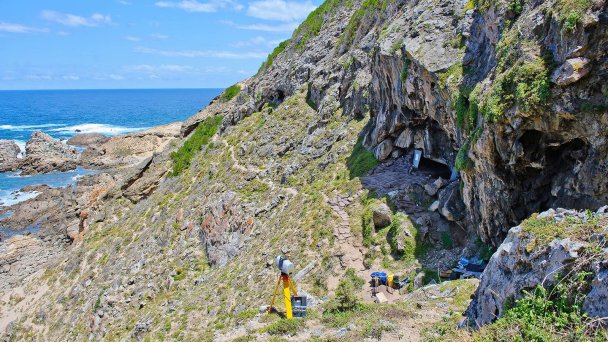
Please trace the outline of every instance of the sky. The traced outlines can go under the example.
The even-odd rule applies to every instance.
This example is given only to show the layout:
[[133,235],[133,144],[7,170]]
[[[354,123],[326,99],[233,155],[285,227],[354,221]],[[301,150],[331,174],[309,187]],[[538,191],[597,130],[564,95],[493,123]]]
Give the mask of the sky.
[[29,89],[103,89],[126,88],[224,88],[256,73],[262,62],[278,43],[290,37],[292,32],[322,0],[165,0],[161,1],[125,0],[6,0],[0,2],[0,90]]

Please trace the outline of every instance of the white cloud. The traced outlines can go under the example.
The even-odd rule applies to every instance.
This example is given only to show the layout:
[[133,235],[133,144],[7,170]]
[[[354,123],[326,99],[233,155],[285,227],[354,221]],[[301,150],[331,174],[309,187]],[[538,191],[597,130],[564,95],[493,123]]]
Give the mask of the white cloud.
[[0,22],[0,31],[2,32],[17,33],[29,33],[44,32],[48,32],[48,29],[43,29],[31,27],[19,24],[8,23],[4,22]]
[[159,1],[155,3],[156,6],[161,7],[167,7],[178,8],[190,12],[207,12],[205,13],[216,12],[219,8],[224,8],[230,5],[234,8],[238,10],[242,9],[244,7],[242,5],[238,4],[231,0],[212,0],[208,2],[203,3],[196,0],[183,0],[178,2],[166,1]]
[[124,69],[130,72],[156,73],[163,72],[185,72],[189,71],[193,69],[191,66],[185,65],[166,64],[160,65],[155,65],[141,64],[139,65],[125,66]]
[[108,24],[112,22],[111,16],[98,13],[93,14],[89,17],[85,17],[67,13],[63,13],[55,11],[48,10],[44,10],[41,14],[42,18],[54,22],[67,26],[74,27],[84,26],[91,27],[97,26],[103,24]]
[[53,78],[51,75],[47,74],[31,74],[24,77],[28,80],[39,81],[47,81],[52,79]]
[[299,23],[297,22],[281,24],[277,25],[261,24],[238,24],[231,21],[219,21],[222,23],[239,29],[248,30],[268,32],[292,32],[298,27]]
[[108,80],[117,81],[124,80],[125,78],[125,77],[119,74],[115,74],[111,73],[112,74],[107,74],[97,75],[93,77],[93,79],[98,80]]
[[249,4],[247,11],[247,15],[256,18],[267,20],[273,20],[287,22],[301,21],[306,18],[309,13],[317,7],[309,0],[301,2],[278,0],[262,0],[260,1],[255,1]]
[[256,46],[276,47],[282,40],[269,40],[261,36],[257,36],[249,40],[244,41],[240,41],[230,44],[230,46],[238,48]]
[[80,80],[80,77],[76,75],[66,75],[62,76],[62,79],[68,81],[75,81]]
[[169,36],[168,35],[155,33],[156,34],[151,34],[150,37],[154,39],[160,40],[164,40],[169,38]]
[[130,5],[132,4],[128,1],[124,0],[119,0],[117,1],[119,4],[126,5]]
[[266,52],[238,52],[224,51],[202,50],[179,50],[175,51],[171,50],[162,50],[143,47],[136,47],[135,51],[140,53],[151,54],[169,57],[206,58],[246,59],[263,59],[267,57],[268,53]]
[[140,37],[132,36],[126,36],[123,38],[129,41],[136,42],[142,41]]

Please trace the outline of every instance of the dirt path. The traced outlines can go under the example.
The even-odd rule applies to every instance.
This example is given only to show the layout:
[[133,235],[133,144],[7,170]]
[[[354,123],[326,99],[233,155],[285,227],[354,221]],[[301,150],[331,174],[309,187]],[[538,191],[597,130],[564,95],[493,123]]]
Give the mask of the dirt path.
[[[229,148],[231,160],[234,162],[233,167],[239,171],[246,174],[253,173],[257,175],[265,170],[250,166],[243,166],[240,162],[235,155],[234,146],[230,146],[225,140],[219,140],[219,139],[215,141],[218,142],[218,141],[226,147]],[[277,186],[275,182],[267,179],[258,177],[259,180],[269,186],[273,190],[277,189],[283,190],[290,194],[294,196],[298,194],[298,190],[294,188],[289,187]]]
[[[340,263],[341,273],[348,268],[352,268],[356,271],[357,275],[365,279],[367,278],[367,271],[363,263],[365,250],[358,238],[352,234],[349,216],[345,209],[348,206],[352,204],[359,194],[349,197],[345,197],[337,196],[333,198],[329,198],[323,194],[325,200],[331,208],[334,214],[339,220],[338,224],[334,228],[334,236],[336,237],[339,250],[336,255],[339,257]],[[331,277],[328,283],[328,288],[331,292],[337,287],[340,277]]]

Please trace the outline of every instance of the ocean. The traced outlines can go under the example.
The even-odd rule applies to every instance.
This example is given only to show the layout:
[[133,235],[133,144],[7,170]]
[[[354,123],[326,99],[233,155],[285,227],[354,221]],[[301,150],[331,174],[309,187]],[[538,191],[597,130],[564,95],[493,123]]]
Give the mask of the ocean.
[[[222,89],[126,89],[124,90],[47,90],[25,91],[0,91],[0,139],[15,140],[24,152],[25,143],[34,131],[40,130],[56,138],[65,139],[80,133],[101,133],[107,135],[115,135],[138,131],[151,127],[185,120],[207,105],[212,99],[221,93]],[[35,196],[35,193],[24,193],[17,191],[25,186],[45,184],[55,187],[62,187],[72,184],[81,176],[92,171],[80,168],[74,171],[24,177],[16,173],[0,173],[0,206],[11,205]]]

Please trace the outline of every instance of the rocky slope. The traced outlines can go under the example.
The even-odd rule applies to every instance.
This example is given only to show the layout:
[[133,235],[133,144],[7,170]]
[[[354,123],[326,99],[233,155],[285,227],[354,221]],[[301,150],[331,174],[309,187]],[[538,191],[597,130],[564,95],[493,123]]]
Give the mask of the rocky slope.
[[[481,255],[487,244],[500,245],[508,230],[532,213],[556,206],[597,209],[607,201],[606,104],[606,3],[601,1],[388,1],[328,1],[312,13],[287,42],[280,44],[255,76],[238,84],[240,93],[221,96],[179,127],[181,141],[176,138],[133,168],[115,173],[90,201],[83,197],[71,201],[69,221],[50,223],[73,243],[30,269],[27,285],[6,290],[1,313],[6,335],[18,340],[99,340],[268,339],[282,324],[274,314],[267,323],[258,313],[258,307],[268,302],[276,277],[271,258],[281,250],[287,251],[298,269],[311,270],[298,279],[298,288],[309,293],[317,308],[311,308],[311,317],[293,332],[295,339],[368,338],[454,339],[445,334],[447,327],[455,327],[475,284],[455,282],[422,289],[403,297],[396,296],[388,306],[366,306],[360,312],[346,313],[347,322],[331,312],[338,281],[349,277],[346,270],[365,278],[371,270],[383,269],[412,277],[419,286],[437,271],[451,267],[461,256]],[[424,155],[418,171],[411,168],[414,148]],[[362,302],[372,301],[362,284],[354,289]],[[379,207],[390,224],[386,227],[373,219]],[[19,245],[21,237],[13,237],[8,243]],[[458,338],[472,338],[465,331]],[[14,276],[10,268],[4,279]]]

